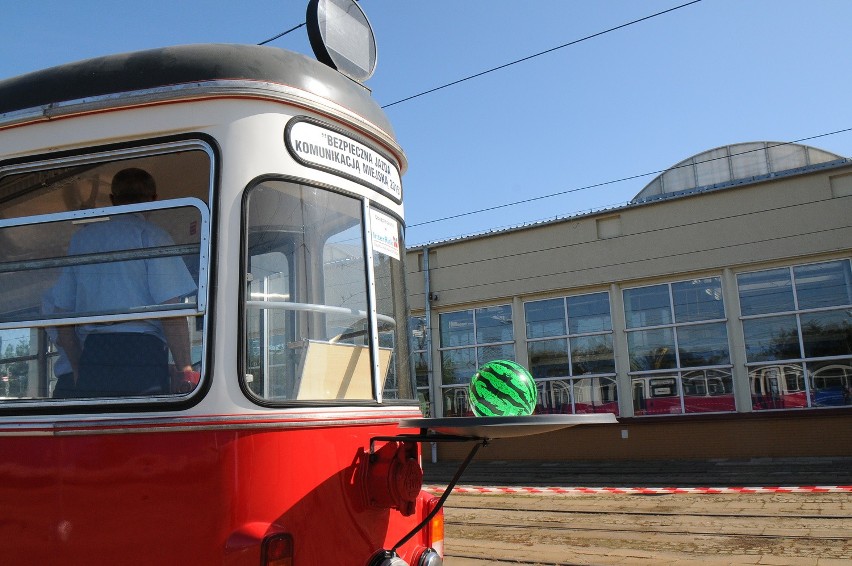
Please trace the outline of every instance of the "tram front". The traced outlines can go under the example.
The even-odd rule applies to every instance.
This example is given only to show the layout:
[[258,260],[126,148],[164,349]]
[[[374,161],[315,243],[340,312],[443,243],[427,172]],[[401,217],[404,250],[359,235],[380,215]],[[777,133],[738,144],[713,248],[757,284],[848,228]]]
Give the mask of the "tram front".
[[[0,394],[0,527],[4,564],[62,563],[436,566],[444,553],[442,515],[432,513],[438,501],[423,491],[419,445],[396,437],[400,420],[420,416],[410,357],[405,286],[403,200],[400,176],[407,163],[385,116],[362,85],[309,58],[269,47],[197,44],[98,58],[0,81],[0,375],[5,376]],[[153,182],[145,197],[126,198],[126,176]]]

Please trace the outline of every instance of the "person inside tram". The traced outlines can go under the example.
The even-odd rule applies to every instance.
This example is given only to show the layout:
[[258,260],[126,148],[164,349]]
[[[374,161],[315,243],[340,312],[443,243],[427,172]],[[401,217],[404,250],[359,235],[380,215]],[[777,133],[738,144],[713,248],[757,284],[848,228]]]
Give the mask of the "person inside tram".
[[[53,365],[53,373],[57,380],[52,393],[52,397],[58,399],[76,397],[75,391],[76,387],[75,383],[74,372],[67,354],[64,349],[59,343],[59,330],[55,327],[47,327],[45,330],[49,340],[56,348],[57,355]],[[42,313],[46,315],[53,315],[56,311],[55,300],[53,296],[55,289],[51,289],[42,297]],[[83,327],[77,326],[74,331],[78,333]],[[82,342],[78,334],[77,341]]]
[[[84,325],[79,332],[72,326],[59,327],[59,344],[66,353],[75,377],[75,397],[92,397],[167,394],[170,390],[169,351],[179,374],[192,375],[188,326],[186,317],[119,321]],[[162,257],[75,265],[64,268],[57,283],[54,296],[58,310],[83,316],[92,313],[123,313],[132,309],[178,303],[197,292],[197,285],[180,257]],[[146,219],[142,213],[120,214],[103,221],[89,223],[74,234],[69,245],[68,255],[103,253],[174,245],[166,231]],[[112,179],[110,200],[114,206],[151,202],[157,199],[156,183],[148,172],[137,168],[120,170]]]

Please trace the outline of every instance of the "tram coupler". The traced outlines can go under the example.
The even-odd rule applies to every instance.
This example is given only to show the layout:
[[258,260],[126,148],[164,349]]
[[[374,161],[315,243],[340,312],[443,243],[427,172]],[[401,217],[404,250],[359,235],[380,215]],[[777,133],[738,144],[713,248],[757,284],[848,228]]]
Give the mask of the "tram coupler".
[[418,495],[422,487],[423,471],[419,462],[417,441],[392,440],[387,442],[376,451],[372,445],[366,463],[365,482],[366,494],[369,504],[374,507],[396,509],[406,517],[414,514]]

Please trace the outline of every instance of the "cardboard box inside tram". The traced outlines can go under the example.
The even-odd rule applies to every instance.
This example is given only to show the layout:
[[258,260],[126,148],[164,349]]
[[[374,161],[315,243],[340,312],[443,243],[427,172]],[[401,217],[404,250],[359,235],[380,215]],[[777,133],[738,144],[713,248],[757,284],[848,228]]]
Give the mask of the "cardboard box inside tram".
[[0,522],[4,564],[52,563],[59,557],[68,564],[245,564],[438,565],[443,557],[442,514],[431,515],[437,500],[421,490],[420,446],[411,440],[371,440],[400,434],[399,420],[420,416],[410,365],[402,256],[404,228],[400,176],[407,164],[386,117],[362,86],[310,58],[273,48],[229,45],[196,45],[99,58],[0,81],[0,374],[7,377],[0,386],[0,503],[6,520]]

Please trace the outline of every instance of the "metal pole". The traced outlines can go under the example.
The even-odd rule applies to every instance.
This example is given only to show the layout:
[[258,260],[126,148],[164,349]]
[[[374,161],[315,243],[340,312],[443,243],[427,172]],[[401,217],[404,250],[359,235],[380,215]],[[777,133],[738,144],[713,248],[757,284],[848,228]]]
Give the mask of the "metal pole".
[[[425,337],[424,341],[427,369],[427,375],[430,392],[431,403],[430,401],[431,416],[436,418],[438,396],[436,394],[440,392],[440,387],[434,383],[434,375],[432,359],[431,320],[431,290],[429,260],[429,255],[430,251],[427,245],[423,250],[424,293],[425,311]],[[433,463],[437,462],[437,445],[433,442],[431,445],[431,460]]]

